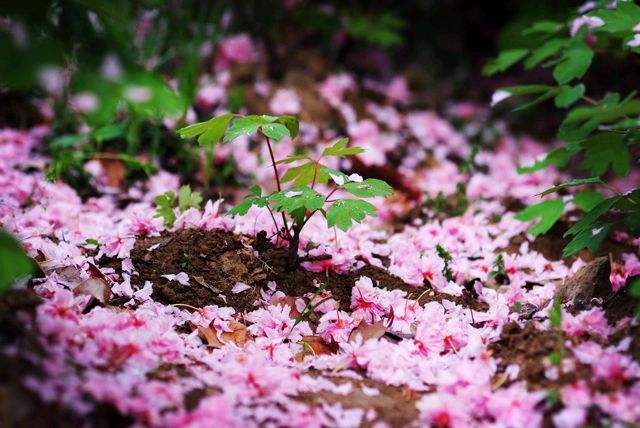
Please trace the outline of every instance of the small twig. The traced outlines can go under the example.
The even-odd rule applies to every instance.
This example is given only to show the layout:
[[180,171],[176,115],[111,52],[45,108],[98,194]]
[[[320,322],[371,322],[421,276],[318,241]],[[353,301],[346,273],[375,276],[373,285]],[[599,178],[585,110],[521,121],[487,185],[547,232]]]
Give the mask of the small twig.
[[176,304],[171,304],[171,306],[178,307],[184,307],[195,310],[195,311],[199,311],[200,309],[188,304],[178,303],[174,303]]

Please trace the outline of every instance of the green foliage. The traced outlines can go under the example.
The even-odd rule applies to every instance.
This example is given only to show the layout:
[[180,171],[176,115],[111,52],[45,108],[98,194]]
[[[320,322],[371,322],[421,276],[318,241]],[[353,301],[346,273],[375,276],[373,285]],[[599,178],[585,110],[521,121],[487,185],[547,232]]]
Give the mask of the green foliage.
[[[635,299],[640,301],[640,277],[635,277],[630,281],[629,288],[629,294]],[[640,303],[639,303],[636,309],[635,317],[640,319]]]
[[544,191],[539,195],[544,196],[553,193],[566,188],[585,185],[590,184],[602,183],[602,180],[598,177],[589,177],[591,178],[579,179],[573,179],[566,181]]
[[166,227],[172,227],[176,219],[176,215],[173,208],[176,200],[175,193],[170,191],[169,191],[155,197],[154,201],[156,205],[156,213],[153,217],[159,217],[163,219]]
[[191,208],[199,209],[202,201],[202,195],[198,192],[192,192],[189,185],[185,185],[180,188],[179,192],[178,201],[178,206],[181,212],[186,211]]
[[[562,85],[566,84],[575,79],[581,78],[585,74],[592,62],[594,54],[592,50],[588,47],[584,41],[572,42],[563,52],[559,62],[555,67],[553,71],[553,75],[558,84]],[[579,38],[574,40],[580,40]]]
[[499,254],[494,260],[492,265],[492,269],[489,273],[489,278],[494,278],[497,280],[503,280],[500,282],[508,282],[509,278],[504,265],[504,258],[503,254]]
[[392,188],[384,181],[377,179],[366,179],[361,182],[347,182],[342,187],[348,192],[355,196],[362,198],[367,198],[379,196],[385,197],[390,196],[393,192]]
[[573,202],[575,206],[582,210],[584,212],[588,212],[601,202],[605,199],[604,198],[601,193],[593,191],[585,191],[574,194],[572,202]]
[[369,43],[383,47],[389,47],[399,45],[402,41],[402,37],[400,33],[404,26],[404,21],[391,12],[384,12],[377,16],[365,15],[352,15],[348,18],[347,29],[348,33],[355,38],[363,40]]
[[489,75],[493,75],[505,71],[529,54],[529,50],[525,49],[513,49],[509,50],[506,50],[500,53],[498,57],[493,60],[486,65],[483,70],[484,74]]
[[625,176],[629,173],[630,163],[630,155],[623,135],[614,133],[600,133],[585,141],[580,145],[584,148],[585,154],[580,166],[589,171],[591,175],[596,176],[604,175],[608,171],[609,167],[619,176]]
[[583,84],[579,84],[575,86],[570,86],[566,85],[561,87],[554,100],[556,107],[563,108],[568,108],[579,100],[584,96],[585,91],[585,87]]
[[367,215],[372,216],[376,216],[376,209],[372,204],[366,201],[355,199],[341,199],[335,201],[329,208],[326,215],[327,221],[327,225],[330,227],[336,226],[345,232],[347,230],[352,226],[352,222],[361,222]]
[[440,244],[436,244],[436,252],[439,257],[443,260],[444,264],[442,271],[443,274],[448,281],[454,281],[454,275],[452,270],[450,264],[453,260],[451,254]]
[[[328,167],[322,163],[323,158],[330,157],[342,158],[359,154],[365,151],[358,147],[349,147],[347,138],[338,139],[333,145],[323,150],[320,156],[315,159],[306,154],[293,154],[279,160],[273,158],[272,143],[276,143],[286,137],[296,138],[299,126],[297,118],[290,116],[270,116],[266,115],[232,116],[228,114],[184,128],[178,131],[183,138],[194,138],[203,135],[211,129],[215,128],[214,141],[230,142],[242,136],[253,136],[260,134],[265,137],[273,165],[277,191],[264,196],[258,186],[250,187],[248,196],[228,212],[231,216],[246,215],[252,206],[268,207],[275,223],[274,213],[282,213],[283,225],[275,224],[278,237],[290,242],[290,262],[297,257],[297,248],[300,232],[309,219],[318,212],[325,216],[328,227],[336,226],[346,232],[354,222],[361,222],[367,216],[376,216],[376,206],[362,199],[376,197],[385,197],[392,194],[392,188],[382,180],[374,179],[363,179],[356,175],[350,176]],[[337,189],[349,193],[359,199],[328,199]],[[328,185],[332,181],[336,188],[327,195],[322,194],[314,187],[319,184]],[[163,212],[170,220],[173,209],[163,208]],[[279,165],[289,165],[281,176],[277,169]],[[173,201],[161,201],[165,207],[173,207]],[[291,187],[283,188],[289,182]],[[331,205],[325,210],[327,203]]]
[[19,242],[13,236],[0,229],[0,294],[5,292],[17,281],[21,279],[30,277],[34,272],[34,261],[26,255]]
[[465,184],[461,182],[456,184],[456,192],[449,197],[445,197],[443,192],[439,191],[435,198],[428,198],[425,202],[424,206],[432,210],[433,210],[436,215],[445,217],[445,218],[463,215],[467,210],[469,206],[469,201],[467,197]]
[[529,221],[540,218],[540,221],[535,225],[529,228],[528,232],[534,235],[546,233],[561,217],[564,211],[565,206],[565,202],[560,199],[555,199],[542,202],[528,207],[519,212],[516,216],[516,219],[523,221]]
[[213,118],[205,122],[197,123],[178,130],[178,135],[184,139],[197,137],[198,143],[203,146],[207,146],[216,145],[222,138],[233,115],[228,113],[223,115]]
[[[589,178],[576,178],[557,185],[542,193],[544,195],[576,186],[588,185],[613,191],[614,195],[606,199],[602,193],[589,189],[574,195],[573,202],[585,215],[565,233],[573,238],[563,251],[563,256],[572,256],[584,248],[596,253],[609,233],[616,228],[626,228],[634,238],[640,236],[640,193],[638,189],[622,196],[608,184],[613,174],[625,178],[637,164],[632,158],[632,146],[640,142],[639,124],[640,101],[635,92],[625,95],[610,90],[601,100],[588,96],[588,89],[583,81],[597,57],[637,60],[633,57],[640,53],[640,48],[628,45],[635,35],[634,27],[640,22],[640,6],[630,1],[619,1],[613,5],[606,2],[597,2],[587,16],[600,18],[604,24],[590,28],[585,24],[574,34],[570,35],[569,26],[578,16],[569,16],[564,22],[538,21],[525,31],[523,35],[539,37],[540,44],[532,49],[518,47],[503,52],[487,64],[484,71],[488,75],[505,70],[522,61],[526,70],[536,67],[551,68],[556,85],[532,83],[500,89],[508,93],[508,97],[496,97],[496,100],[533,97],[518,104],[516,111],[553,99],[556,107],[568,110],[556,135],[563,145],[549,151],[546,156],[532,165],[519,167],[519,173],[530,173],[552,166],[563,168],[576,164],[588,174]],[[516,216],[521,220],[531,220],[540,216],[541,221],[529,231],[534,234],[547,232],[564,211],[564,202],[556,200],[530,206]],[[580,162],[573,162],[577,156]]]
[[562,309],[561,300],[558,298],[556,298],[550,311],[549,312],[549,320],[552,328],[560,328],[562,320]]
[[177,207],[180,212],[184,212],[191,208],[199,209],[203,198],[199,192],[192,192],[192,191],[189,185],[184,185],[179,190],[178,197],[176,198],[175,192],[169,191],[157,196],[154,200],[156,207],[156,213],[154,217],[162,218],[166,227],[172,227],[177,217],[174,209],[177,201]]

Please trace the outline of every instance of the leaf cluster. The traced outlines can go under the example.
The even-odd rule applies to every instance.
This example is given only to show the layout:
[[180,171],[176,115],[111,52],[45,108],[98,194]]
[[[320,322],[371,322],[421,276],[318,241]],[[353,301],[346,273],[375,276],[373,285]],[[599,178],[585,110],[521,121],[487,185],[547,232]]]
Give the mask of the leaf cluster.
[[[247,197],[229,211],[229,215],[245,215],[252,206],[267,207],[275,212],[285,213],[300,229],[315,212],[319,212],[326,217],[328,227],[336,226],[343,230],[347,230],[356,222],[360,222],[367,216],[376,216],[376,210],[374,205],[362,199],[377,197],[385,197],[391,195],[392,189],[386,182],[376,179],[361,179],[349,176],[324,164],[323,160],[330,157],[344,158],[362,153],[365,149],[348,146],[349,140],[342,137],[323,150],[317,159],[305,154],[293,154],[277,161],[273,159],[275,169],[282,165],[290,165],[281,176],[276,176],[278,190],[265,196],[259,186],[252,186]],[[227,114],[179,130],[179,135],[185,138],[197,138],[201,145],[216,144],[221,141],[231,142],[243,136],[251,137],[257,134],[264,136],[271,151],[271,142],[277,142],[286,137],[293,138],[297,136],[299,127],[298,120],[291,116],[273,116],[263,115],[235,116]],[[332,194],[339,190],[349,193],[353,198],[330,199],[328,195],[323,195],[314,188],[319,184],[329,184],[331,181],[335,185]],[[286,189],[281,188],[286,184],[290,186]]]
[[191,208],[199,209],[202,202],[202,195],[198,192],[193,192],[189,185],[185,185],[180,188],[177,198],[174,192],[168,191],[155,197],[154,201],[156,205],[156,213],[154,217],[162,218],[166,227],[172,227],[177,217],[176,212],[176,207],[180,212],[184,212]]
[[[590,28],[585,23],[572,37],[569,33],[569,23],[573,22],[575,16],[565,22],[539,21],[524,31],[524,35],[540,38],[541,42],[534,49],[520,48],[503,51],[485,66],[484,73],[490,75],[505,71],[519,63],[527,70],[539,67],[551,69],[555,85],[534,83],[503,88],[499,100],[514,98],[526,98],[515,110],[523,110],[552,99],[556,107],[568,110],[558,130],[557,136],[563,145],[548,152],[545,157],[531,165],[519,167],[519,173],[531,173],[552,166],[563,169],[574,163],[583,171],[586,178],[575,178],[559,184],[543,192],[543,196],[577,186],[612,188],[606,183],[612,176],[627,177],[635,163],[631,157],[635,147],[640,141],[640,101],[635,92],[623,96],[613,91],[598,99],[587,97],[587,87],[581,81],[588,72],[597,53],[632,56],[640,53],[640,49],[629,43],[636,35],[634,29],[640,20],[640,6],[630,1],[619,1],[613,8],[603,2],[598,4],[585,16],[601,25]],[[572,195],[572,204],[584,213],[584,217],[564,234],[572,239],[562,253],[567,257],[585,248],[593,252],[597,251],[604,240],[615,227],[624,227],[635,237],[640,233],[640,210],[638,189],[623,195],[614,190],[614,196],[607,198],[600,192],[589,189]],[[540,220],[528,231],[535,235],[547,232],[562,216],[569,200],[564,198],[544,201],[526,208],[516,216],[523,221]]]

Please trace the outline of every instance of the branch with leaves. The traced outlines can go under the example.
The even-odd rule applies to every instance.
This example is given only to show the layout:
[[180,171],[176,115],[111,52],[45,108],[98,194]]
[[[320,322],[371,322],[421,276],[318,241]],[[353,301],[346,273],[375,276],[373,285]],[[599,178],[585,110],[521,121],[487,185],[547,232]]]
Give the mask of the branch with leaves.
[[[552,99],[557,108],[569,109],[556,135],[563,146],[549,151],[545,157],[531,165],[519,168],[519,173],[531,173],[552,166],[562,169],[567,168],[577,158],[581,159],[578,165],[588,177],[568,180],[543,192],[542,197],[570,187],[587,185],[609,191],[608,197],[602,192],[588,190],[573,194],[572,203],[584,213],[584,217],[565,233],[565,237],[573,237],[562,253],[565,257],[573,255],[585,248],[593,252],[597,251],[604,240],[615,227],[624,227],[634,236],[640,236],[640,188],[622,195],[606,181],[613,176],[624,177],[629,175],[631,168],[638,161],[632,159],[633,148],[640,143],[640,101],[635,91],[623,96],[615,92],[610,92],[599,100],[587,95],[587,86],[581,81],[590,69],[596,55],[612,53],[619,56],[640,54],[640,7],[633,2],[620,0],[612,7],[611,2],[603,1],[593,2],[592,9],[585,15],[574,15],[565,22],[541,21],[535,23],[522,34],[540,41],[534,49],[510,49],[502,52],[485,66],[484,73],[488,75],[503,72],[521,62],[526,71],[537,67],[550,68],[556,84],[531,84],[502,88],[495,92],[492,105],[514,98],[530,98],[514,109],[523,110]],[[558,198],[527,207],[516,216],[522,221],[541,220],[528,231],[535,235],[545,233],[563,216],[568,200]]]

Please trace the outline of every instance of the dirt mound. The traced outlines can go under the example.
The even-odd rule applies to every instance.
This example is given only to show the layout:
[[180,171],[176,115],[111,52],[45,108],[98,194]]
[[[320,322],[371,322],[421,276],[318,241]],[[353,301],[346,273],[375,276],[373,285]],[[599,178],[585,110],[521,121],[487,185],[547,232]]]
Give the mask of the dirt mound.
[[[133,279],[142,285],[146,280],[153,283],[153,299],[166,304],[186,304],[197,307],[215,304],[233,307],[240,311],[252,310],[254,301],[259,297],[259,287],[264,284],[267,277],[267,266],[253,254],[253,250],[242,242],[241,238],[224,231],[208,232],[192,229],[186,229],[173,233],[168,233],[158,237],[149,237],[137,241],[131,253],[131,259],[139,275]],[[161,275],[184,272],[189,275],[189,285],[183,285],[175,281],[170,281]],[[231,290],[239,282],[252,286],[251,290],[235,294]]]
[[[367,276],[377,285],[391,290],[398,289],[405,291],[413,299],[420,297],[420,303],[447,299],[475,310],[486,310],[486,306],[469,295],[453,296],[437,292],[428,288],[411,286],[382,268],[366,265],[357,271],[341,274],[333,272],[321,273],[310,272],[300,267],[294,270],[287,270],[287,250],[270,246],[258,253],[249,245],[254,243],[252,238],[238,236],[227,232],[186,229],[156,237],[139,239],[131,253],[132,262],[139,274],[131,280],[141,286],[146,280],[154,283],[153,299],[166,304],[185,304],[196,307],[215,304],[234,307],[239,312],[254,310],[254,303],[260,296],[260,289],[270,281],[275,281],[279,290],[290,296],[300,296],[317,291],[316,283],[326,284],[342,310],[349,310],[351,299],[351,290],[360,276]],[[189,285],[182,285],[175,281],[169,281],[161,275],[187,273],[190,279]],[[238,281],[249,285],[251,289],[235,294],[232,290]]]

